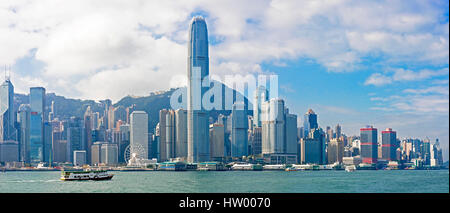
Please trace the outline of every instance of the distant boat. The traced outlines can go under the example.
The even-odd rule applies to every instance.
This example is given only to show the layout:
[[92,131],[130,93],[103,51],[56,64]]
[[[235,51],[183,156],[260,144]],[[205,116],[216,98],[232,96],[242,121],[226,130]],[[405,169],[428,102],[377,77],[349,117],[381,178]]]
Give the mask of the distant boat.
[[110,180],[115,175],[111,174],[108,174],[106,170],[100,170],[98,171],[62,171],[61,173],[61,177],[60,179],[64,181],[84,180],[93,180],[97,181],[102,180]]
[[346,166],[345,169],[346,172],[354,172],[356,170],[356,166],[354,165],[349,165],[351,166]]

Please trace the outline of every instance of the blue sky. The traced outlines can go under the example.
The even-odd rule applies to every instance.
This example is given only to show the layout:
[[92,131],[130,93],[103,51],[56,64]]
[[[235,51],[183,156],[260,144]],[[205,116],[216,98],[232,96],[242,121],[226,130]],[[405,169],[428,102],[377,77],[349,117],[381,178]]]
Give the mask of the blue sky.
[[37,2],[5,0],[0,2],[0,65],[11,65],[13,69],[11,78],[17,92],[27,94],[30,86],[45,86],[47,91],[74,98],[101,100],[110,97],[114,102],[127,95],[148,95],[150,91],[162,90],[185,85],[187,48],[187,29],[192,16],[199,15],[206,17],[210,40],[210,73],[222,76],[229,74],[278,74],[280,93],[290,110],[302,117],[309,107],[319,115],[319,124],[323,127],[340,124],[347,135],[357,134],[361,126],[372,124],[380,130],[391,127],[398,132],[399,137],[440,138],[446,160],[448,159],[449,53],[449,1],[366,1],[346,0],[324,1],[273,0],[223,1],[194,0],[188,1],[66,1],[44,0]]

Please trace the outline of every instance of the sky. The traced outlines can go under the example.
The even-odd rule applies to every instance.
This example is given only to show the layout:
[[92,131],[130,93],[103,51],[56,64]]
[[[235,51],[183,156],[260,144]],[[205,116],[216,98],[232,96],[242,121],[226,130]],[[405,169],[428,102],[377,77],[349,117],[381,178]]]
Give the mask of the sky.
[[407,137],[439,139],[444,152],[444,159],[448,159],[449,129],[449,2],[428,0],[420,1],[385,1],[331,0],[327,1],[273,0],[219,1],[205,0],[141,1],[89,0],[66,1],[54,0],[26,1],[22,0],[1,0],[0,5],[0,66],[11,66],[12,72],[10,77],[17,93],[27,94],[31,86],[43,86],[50,92],[72,98],[101,100],[108,98],[116,102],[126,95],[145,96],[152,91],[165,90],[185,84],[182,78],[187,73],[187,44],[189,23],[193,16],[200,15],[206,17],[210,44],[210,73],[221,76],[228,74],[278,74],[280,96],[285,99],[287,107],[301,119],[309,107],[318,114],[319,125],[323,127],[339,124],[346,135],[358,135],[361,127],[369,124],[381,130],[391,128],[396,131],[399,138]]

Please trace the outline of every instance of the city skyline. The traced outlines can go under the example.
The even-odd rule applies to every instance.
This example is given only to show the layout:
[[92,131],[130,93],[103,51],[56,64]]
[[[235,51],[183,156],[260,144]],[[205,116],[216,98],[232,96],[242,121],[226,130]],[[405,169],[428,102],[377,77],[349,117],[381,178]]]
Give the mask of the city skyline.
[[[446,158],[448,158],[448,2],[412,2],[407,8],[404,4],[379,2],[375,3],[347,2],[340,4],[311,4],[301,1],[305,9],[297,13],[289,12],[289,8],[303,8],[289,1],[281,2],[277,1],[265,2],[252,9],[245,5],[241,6],[233,18],[226,18],[218,9],[233,3],[206,3],[198,0],[176,6],[162,5],[163,11],[181,11],[179,17],[169,17],[165,20],[137,13],[141,18],[127,14],[120,20],[106,20],[117,13],[118,4],[112,3],[108,6],[100,4],[100,12],[94,9],[81,13],[82,3],[73,9],[73,14],[82,14],[81,19],[75,20],[70,13],[62,19],[59,13],[50,13],[61,25],[44,18],[41,14],[45,9],[33,11],[35,4],[23,5],[16,3],[2,7],[1,14],[7,17],[0,26],[7,37],[0,39],[1,43],[12,54],[6,55],[1,51],[0,64],[11,64],[14,71],[11,77],[17,92],[24,93],[29,87],[42,86],[49,92],[55,92],[66,96],[99,99],[110,98],[115,101],[126,95],[145,95],[154,90],[167,89],[178,85],[163,85],[150,79],[166,79],[171,76],[185,73],[185,50],[187,38],[186,27],[192,16],[203,15],[210,26],[211,73],[220,74],[229,71],[236,74],[255,73],[274,73],[279,76],[280,94],[292,112],[302,117],[309,107],[319,114],[320,127],[342,124],[342,131],[350,135],[358,135],[359,128],[369,123],[381,130],[392,128],[398,132],[398,137],[439,138]],[[32,38],[14,50],[2,42],[15,42],[16,38]],[[92,52],[102,60],[97,63],[81,56],[96,47],[100,49]],[[386,16],[375,23],[369,23],[379,11],[376,6],[390,9],[382,13]],[[357,7],[366,12],[357,17],[344,14],[347,9]],[[44,26],[23,17],[26,12],[47,21]],[[125,53],[144,53],[135,59],[127,58],[112,62]],[[107,43],[97,43],[98,39],[117,32]],[[91,28],[92,37],[73,31]],[[320,33],[325,33],[320,38],[331,43],[323,44],[313,38]],[[67,44],[67,53],[59,49],[58,44]],[[75,43],[78,41],[92,41],[92,46]],[[136,79],[131,76],[152,76],[146,80]],[[131,11],[140,11],[132,4],[126,4]],[[74,67],[69,68],[59,64],[58,60]],[[104,51],[112,51],[111,60]],[[279,16],[280,12],[285,12],[291,16]],[[114,25],[127,27],[119,31]],[[78,94],[69,92],[67,88],[73,88]],[[57,7],[56,3],[50,3],[48,8]],[[268,33],[276,28],[280,33]],[[117,86],[117,82],[123,82],[123,86]],[[104,28],[97,27],[104,22]],[[258,34],[267,35],[265,39]],[[278,42],[280,38],[287,42]]]

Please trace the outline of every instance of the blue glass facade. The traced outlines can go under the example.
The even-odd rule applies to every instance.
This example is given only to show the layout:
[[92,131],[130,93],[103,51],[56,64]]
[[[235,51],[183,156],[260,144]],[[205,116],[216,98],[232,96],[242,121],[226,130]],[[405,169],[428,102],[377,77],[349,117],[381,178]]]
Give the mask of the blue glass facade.
[[31,87],[30,90],[30,96],[29,96],[31,112],[30,119],[30,158],[31,162],[44,162],[44,136],[43,121],[44,115],[45,93],[45,89],[41,87]]
[[15,119],[13,106],[14,106],[13,99],[14,101],[14,88],[11,82],[7,78],[0,88],[0,141],[15,140],[17,139],[14,124]]
[[209,83],[209,64],[208,41],[208,36],[206,22],[202,17],[194,17],[191,22],[189,29],[188,58],[188,80],[187,115],[188,155],[188,162],[202,162],[209,161],[210,157],[209,140],[209,115],[208,111],[204,110],[202,104],[202,98],[208,89],[208,87],[202,87],[202,81]]

